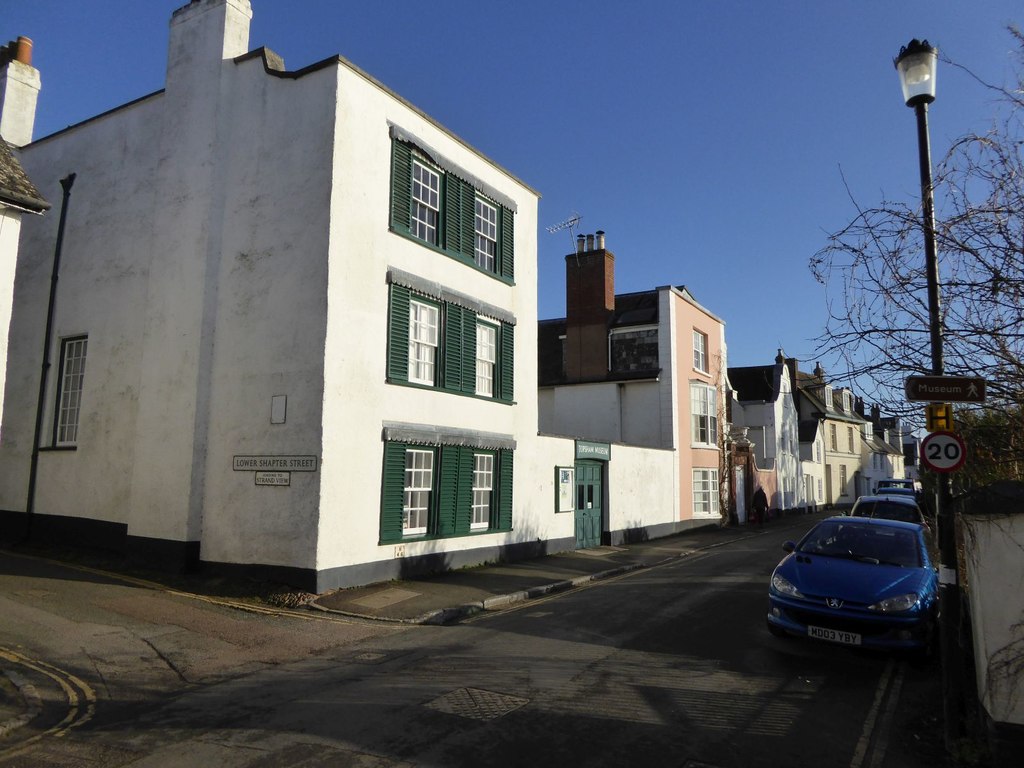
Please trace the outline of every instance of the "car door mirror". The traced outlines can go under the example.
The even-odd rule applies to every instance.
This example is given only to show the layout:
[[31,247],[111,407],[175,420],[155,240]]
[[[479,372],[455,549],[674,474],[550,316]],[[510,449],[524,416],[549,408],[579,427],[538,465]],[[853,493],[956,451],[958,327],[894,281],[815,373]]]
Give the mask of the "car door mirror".
[[782,544],[782,548],[785,552],[790,553],[796,550],[796,546],[795,542],[787,540]]

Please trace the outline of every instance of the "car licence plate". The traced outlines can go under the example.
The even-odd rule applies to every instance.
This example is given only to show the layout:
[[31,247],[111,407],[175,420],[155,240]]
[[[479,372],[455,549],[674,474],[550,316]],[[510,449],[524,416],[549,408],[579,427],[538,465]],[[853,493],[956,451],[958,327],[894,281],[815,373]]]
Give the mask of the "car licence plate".
[[861,645],[861,635],[856,633],[832,629],[813,626],[808,626],[808,636],[814,638],[820,639],[836,643],[850,645]]

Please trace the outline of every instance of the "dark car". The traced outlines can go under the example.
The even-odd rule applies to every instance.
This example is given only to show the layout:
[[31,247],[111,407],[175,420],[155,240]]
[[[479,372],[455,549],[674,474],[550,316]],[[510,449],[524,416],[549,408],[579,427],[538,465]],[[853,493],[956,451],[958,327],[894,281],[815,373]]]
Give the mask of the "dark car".
[[926,534],[930,534],[930,527],[921,509],[917,503],[916,496],[885,492],[881,492],[873,496],[863,496],[857,499],[850,512],[850,516],[897,520],[905,522],[917,523],[925,529]]
[[875,495],[882,496],[897,496],[914,500],[927,519],[935,516],[932,513],[925,494],[919,490],[913,490],[902,487],[879,487]]
[[891,495],[914,499],[918,498],[919,492],[913,489],[899,486],[885,486],[877,488],[875,495]]
[[904,488],[913,491],[917,489],[915,481],[908,479],[902,479],[890,478],[881,480],[877,483],[876,491],[880,491],[885,488]]
[[777,636],[795,635],[866,648],[918,651],[930,650],[938,607],[937,578],[924,541],[923,529],[919,524],[876,518],[842,517],[823,519],[796,544],[787,541],[782,548],[789,553],[775,568],[769,584],[768,631]]

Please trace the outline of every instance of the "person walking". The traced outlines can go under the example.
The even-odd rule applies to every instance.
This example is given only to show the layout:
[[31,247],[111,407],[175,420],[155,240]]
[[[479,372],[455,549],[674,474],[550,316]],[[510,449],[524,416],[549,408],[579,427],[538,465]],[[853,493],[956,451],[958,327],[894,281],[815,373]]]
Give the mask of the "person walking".
[[767,497],[762,487],[758,487],[753,496],[752,503],[752,509],[757,520],[758,526],[761,526],[767,517],[768,507]]

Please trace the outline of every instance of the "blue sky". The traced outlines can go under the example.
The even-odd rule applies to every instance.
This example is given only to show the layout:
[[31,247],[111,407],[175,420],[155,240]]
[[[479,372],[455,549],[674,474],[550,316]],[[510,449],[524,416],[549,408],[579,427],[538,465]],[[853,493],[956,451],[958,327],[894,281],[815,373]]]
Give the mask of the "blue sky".
[[[808,272],[808,259],[855,213],[850,194],[866,206],[884,199],[918,199],[917,150],[913,112],[903,105],[892,59],[912,37],[927,38],[948,58],[995,84],[1009,81],[1013,43],[1006,24],[1024,25],[1021,0],[839,0],[817,1],[725,0],[433,0],[254,0],[250,48],[267,45],[293,70],[340,53],[540,192],[538,245],[540,318],[564,316],[564,257],[573,247],[568,229],[551,234],[546,228],[580,214],[579,233],[604,230],[615,259],[617,293],[684,283],[704,306],[725,320],[730,366],[771,364],[780,345],[808,371],[815,365],[814,342],[824,323],[825,293]],[[0,0],[0,39],[30,36],[42,82],[35,131],[36,139],[163,87],[169,16],[186,0]],[[959,69],[940,62],[937,99],[930,112],[933,159],[938,160],[955,137],[990,125],[994,98]]]

